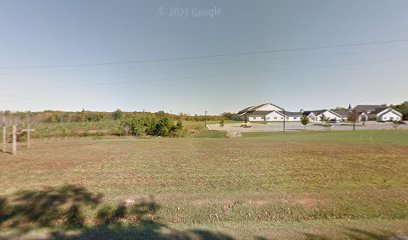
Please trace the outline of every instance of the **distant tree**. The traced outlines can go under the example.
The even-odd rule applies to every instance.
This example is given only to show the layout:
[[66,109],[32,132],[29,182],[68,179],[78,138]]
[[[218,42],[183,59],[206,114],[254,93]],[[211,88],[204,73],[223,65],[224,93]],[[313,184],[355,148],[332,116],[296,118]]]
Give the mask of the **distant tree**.
[[323,113],[320,118],[320,120],[322,123],[323,127],[328,128],[326,129],[330,131],[330,128],[331,126],[329,122],[329,118],[327,118]]
[[301,121],[301,122],[304,126],[304,130],[306,127],[306,125],[310,123],[310,121],[308,117],[306,116],[302,116]]
[[226,119],[231,120],[233,115],[232,113],[228,112],[223,112],[225,113],[221,114],[221,117]]
[[86,113],[85,109],[82,109],[81,113],[80,111],[80,116],[81,122],[84,122],[85,121]]
[[332,110],[344,110],[342,111],[348,110],[346,108],[342,107],[337,107],[334,109]]
[[166,116],[166,113],[163,111],[158,111],[156,114],[157,117],[162,118]]
[[320,117],[320,121],[323,123],[327,121],[327,119],[325,115],[323,113]]
[[193,118],[194,121],[199,121],[199,117],[196,113]]
[[392,106],[390,107],[396,108],[394,109],[402,113],[403,114],[403,118],[404,120],[408,120],[408,101],[406,101],[398,105]]
[[353,110],[349,111],[348,116],[348,121],[349,121],[353,123],[353,131],[355,131],[356,127],[356,123],[358,120],[359,119],[359,115],[356,110],[352,109]]
[[118,109],[112,113],[112,117],[114,120],[118,120],[122,119],[124,115],[122,111],[123,110]]

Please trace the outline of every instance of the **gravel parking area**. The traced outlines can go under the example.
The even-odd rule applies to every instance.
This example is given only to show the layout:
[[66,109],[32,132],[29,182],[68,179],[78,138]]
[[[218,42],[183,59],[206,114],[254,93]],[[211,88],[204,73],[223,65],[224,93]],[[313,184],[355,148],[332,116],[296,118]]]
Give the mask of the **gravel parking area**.
[[[223,128],[218,124],[207,124],[209,130],[228,131],[233,132],[276,132],[283,131],[283,122],[269,123],[253,123],[247,124],[252,127],[240,127],[244,123],[238,122],[236,123],[226,123]],[[305,130],[310,131],[327,131],[329,129],[319,124],[315,124],[311,123],[305,127],[299,122],[286,122],[286,131],[301,131]],[[393,123],[371,122],[366,122],[364,125],[360,123],[356,125],[356,130],[381,130],[394,129],[395,127]],[[353,130],[352,124],[346,123],[332,123],[329,131],[348,131]],[[399,129],[408,129],[408,123],[404,124],[400,124],[396,127]]]

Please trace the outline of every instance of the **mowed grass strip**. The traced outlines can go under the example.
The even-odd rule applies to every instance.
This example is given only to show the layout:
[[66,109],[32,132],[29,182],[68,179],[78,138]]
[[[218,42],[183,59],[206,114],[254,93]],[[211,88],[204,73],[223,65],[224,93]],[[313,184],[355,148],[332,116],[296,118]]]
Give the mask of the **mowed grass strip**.
[[380,145],[393,145],[408,146],[408,130],[374,130],[372,131],[338,131],[316,132],[307,131],[303,132],[256,132],[244,133],[242,134],[244,138],[255,140],[284,141],[306,142],[315,143],[323,143],[346,144]]
[[[395,220],[408,221],[408,153],[406,131],[379,131],[377,136],[373,133],[357,132],[373,137],[374,144],[362,144],[360,140],[346,144],[345,140],[354,137],[349,133],[321,133],[319,142],[303,140],[316,133],[287,133],[287,140],[275,139],[279,135],[246,137],[239,139],[206,138],[200,139],[187,138],[183,139],[91,139],[60,141],[34,141],[32,149],[21,148],[17,157],[1,154],[0,178],[2,195],[8,195],[23,189],[39,190],[45,187],[72,184],[84,187],[95,193],[103,193],[105,203],[120,203],[130,199],[141,199],[152,196],[161,207],[158,213],[161,221],[167,224],[191,225],[196,224],[218,224],[230,222],[243,223],[250,229],[263,222],[281,223],[323,221]],[[392,139],[394,135],[398,140],[388,144],[391,140],[384,141],[380,138]],[[89,218],[93,218],[93,212],[89,211]],[[339,143],[334,140],[336,135]]]

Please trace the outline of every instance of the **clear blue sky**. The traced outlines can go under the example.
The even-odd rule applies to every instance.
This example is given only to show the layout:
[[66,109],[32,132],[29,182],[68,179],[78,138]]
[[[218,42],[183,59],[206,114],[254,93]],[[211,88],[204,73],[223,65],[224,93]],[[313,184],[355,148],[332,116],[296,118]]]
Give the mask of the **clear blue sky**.
[[[404,0],[280,0],[256,0],[252,1],[230,0],[144,0],[64,0],[60,1],[48,0],[27,1],[15,0],[2,0],[0,6],[0,109],[37,111],[47,109],[79,111],[83,108],[90,110],[112,111],[118,108],[129,111],[156,111],[202,113],[206,110],[213,114],[229,111],[233,112],[250,105],[271,102],[290,110],[328,108],[366,103],[377,104],[383,103],[396,104],[408,99],[408,39],[408,1]],[[193,16],[193,9],[208,9],[215,6],[220,11],[215,18]],[[185,18],[170,16],[170,7],[187,9],[189,15]],[[364,44],[346,47],[320,48],[326,46],[381,42],[386,41],[380,44]]]

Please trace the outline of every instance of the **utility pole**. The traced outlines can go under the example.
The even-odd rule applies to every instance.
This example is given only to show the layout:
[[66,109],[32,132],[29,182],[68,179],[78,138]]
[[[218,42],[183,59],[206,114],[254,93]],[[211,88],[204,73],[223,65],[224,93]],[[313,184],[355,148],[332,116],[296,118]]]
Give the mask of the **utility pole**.
[[284,114],[283,118],[284,116],[283,127],[283,132],[286,132],[286,111],[287,110],[283,109],[283,116]]
[[356,129],[356,119],[354,119],[353,122],[353,131],[357,130]]
[[352,110],[352,114],[353,126],[353,131],[357,130],[356,129],[357,114],[355,110]]

